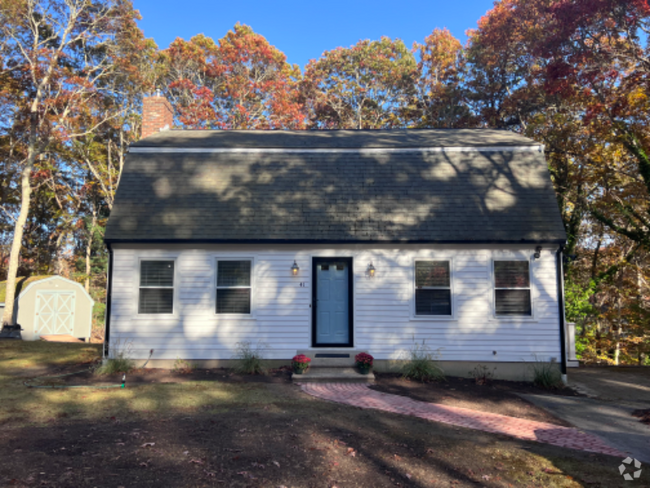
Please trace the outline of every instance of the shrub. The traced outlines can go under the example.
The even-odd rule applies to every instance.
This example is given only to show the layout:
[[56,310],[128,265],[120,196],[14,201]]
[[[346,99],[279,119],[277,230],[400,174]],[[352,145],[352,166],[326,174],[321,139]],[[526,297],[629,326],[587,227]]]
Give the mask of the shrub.
[[402,367],[402,374],[404,378],[413,379],[422,382],[440,380],[445,380],[443,369],[438,365],[434,355],[423,340],[421,344],[414,342],[413,346],[409,352],[407,361]]
[[562,377],[556,363],[537,360],[531,365],[533,374],[533,383],[537,386],[546,389],[557,389],[563,387]]
[[172,370],[173,373],[187,374],[191,373],[196,366],[189,361],[179,358],[177,358],[174,363]]
[[473,377],[477,385],[485,385],[489,384],[493,380],[496,367],[491,371],[484,365],[477,365],[469,374]]
[[263,357],[266,346],[263,342],[258,342],[254,347],[250,341],[236,343],[236,352],[235,356],[236,364],[235,369],[238,373],[247,374],[266,374],[266,369],[263,364]]

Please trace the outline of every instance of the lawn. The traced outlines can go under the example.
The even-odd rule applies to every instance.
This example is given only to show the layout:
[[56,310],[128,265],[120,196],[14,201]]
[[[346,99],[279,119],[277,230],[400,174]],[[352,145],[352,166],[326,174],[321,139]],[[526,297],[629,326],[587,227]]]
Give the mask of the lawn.
[[97,345],[32,343],[0,341],[0,454],[3,460],[0,470],[0,486],[104,487],[133,486],[233,486],[305,487],[386,486],[447,486],[530,487],[627,486],[618,473],[619,459],[512,439],[402,416],[327,403],[308,396],[277,374],[269,381],[239,381],[227,371],[217,369],[204,376],[210,379],[168,383],[129,382],[125,389],[38,389],[25,387],[22,381],[47,372],[52,374],[84,369],[100,355]]

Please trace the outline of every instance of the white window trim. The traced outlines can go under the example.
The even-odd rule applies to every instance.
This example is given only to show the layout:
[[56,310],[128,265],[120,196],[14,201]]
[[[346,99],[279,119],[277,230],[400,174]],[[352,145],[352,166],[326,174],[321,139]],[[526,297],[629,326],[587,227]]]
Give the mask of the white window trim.
[[[534,268],[534,260],[523,253],[509,253],[507,254],[496,254],[491,257],[489,270],[490,288],[490,314],[489,321],[504,322],[537,322],[536,307],[536,301],[537,289]],[[496,289],[494,265],[494,261],[529,261],[529,272],[531,303],[531,315],[496,315]]]
[[[173,317],[178,317],[178,301],[177,303],[179,281],[178,278],[178,264],[177,257],[161,256],[159,257],[151,256],[139,257],[137,267],[137,280],[136,284],[137,288],[137,292],[135,298],[135,314],[138,318]],[[140,313],[139,308],[140,291],[141,287],[141,263],[144,261],[172,261],[174,264],[173,286],[172,313]],[[167,288],[165,287],[144,287],[147,288]]]
[[[212,297],[212,310],[213,316],[219,319],[256,319],[255,292],[256,288],[255,271],[255,258],[252,256],[230,256],[226,257],[214,256],[213,262],[213,275],[212,286],[213,290]],[[251,282],[250,287],[251,291],[250,298],[251,302],[250,307],[251,314],[225,313],[217,313],[216,309],[217,303],[217,291],[218,269],[218,261],[251,261]],[[245,289],[249,287],[241,287]]]
[[[410,282],[412,294],[410,301],[410,321],[425,321],[429,322],[434,321],[457,321],[455,292],[454,287],[455,265],[455,260],[453,256],[424,256],[420,257],[416,257],[412,260],[411,269],[411,278]],[[442,315],[416,315],[415,293],[416,287],[416,263],[419,261],[448,261],[450,266],[450,283],[451,305],[451,315],[446,316]]]

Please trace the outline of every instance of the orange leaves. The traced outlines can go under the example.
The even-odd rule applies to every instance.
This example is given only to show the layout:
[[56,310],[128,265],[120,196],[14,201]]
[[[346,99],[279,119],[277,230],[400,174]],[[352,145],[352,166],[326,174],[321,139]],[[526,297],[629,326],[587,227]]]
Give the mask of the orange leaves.
[[199,128],[250,129],[289,128],[303,128],[305,119],[301,104],[298,99],[297,84],[300,77],[299,69],[286,63],[286,56],[274,47],[262,36],[254,32],[249,26],[238,24],[216,43],[211,39],[201,35],[186,41],[178,39],[162,53],[161,62],[164,68],[163,82],[168,85],[170,98],[175,106],[179,119],[186,127]]

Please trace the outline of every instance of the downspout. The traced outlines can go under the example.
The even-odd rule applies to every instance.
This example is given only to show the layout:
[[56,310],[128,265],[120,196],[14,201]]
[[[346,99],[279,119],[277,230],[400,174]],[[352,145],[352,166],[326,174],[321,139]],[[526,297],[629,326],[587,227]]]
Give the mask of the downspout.
[[557,262],[557,282],[558,304],[559,322],[561,357],[561,367],[562,381],[568,385],[567,372],[566,337],[565,322],[565,305],[563,263],[563,252],[564,244],[560,245],[556,254]]
[[109,352],[110,326],[112,298],[113,265],[114,257],[112,248],[110,243],[106,243],[109,254],[108,268],[107,287],[106,303],[105,316],[104,339],[103,356],[105,360],[108,356]]

